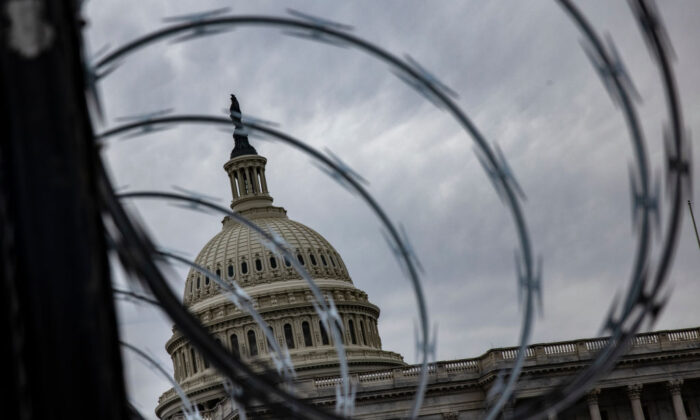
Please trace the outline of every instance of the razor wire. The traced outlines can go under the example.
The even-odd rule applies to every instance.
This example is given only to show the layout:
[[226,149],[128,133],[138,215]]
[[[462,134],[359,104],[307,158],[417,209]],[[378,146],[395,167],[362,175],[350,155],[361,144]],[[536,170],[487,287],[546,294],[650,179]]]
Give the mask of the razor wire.
[[193,404],[184,391],[175,379],[153,356],[133,345],[125,342],[120,342],[121,346],[137,355],[144,363],[146,365],[169,381],[177,393],[183,404],[183,412],[186,420],[201,420],[201,416],[195,404]]
[[[112,289],[115,297],[128,302],[140,302],[155,306],[160,308],[160,303],[156,300],[148,296],[128,290]],[[241,405],[237,405],[236,402],[241,395],[241,391],[239,387],[231,383],[230,379],[225,379],[223,383],[224,389],[231,400],[232,409],[238,410],[238,415],[241,420],[246,420],[245,408]],[[153,367],[162,375],[167,375],[168,381],[172,383],[170,375],[151,355],[145,355],[142,359],[147,358],[149,367]],[[191,407],[190,401],[182,398],[183,393],[178,389],[180,388],[179,383],[177,388],[173,387],[184,406],[184,407]],[[130,405],[130,408],[134,415],[140,419],[144,419],[140,412],[134,407]],[[134,348],[137,353],[144,353],[133,345],[124,346],[128,348]],[[187,416],[186,410],[184,410],[182,415]]]
[[[626,351],[635,333],[644,323],[653,324],[668,300],[669,294],[663,290],[677,243],[682,214],[681,207],[684,194],[690,192],[690,159],[689,149],[682,121],[681,109],[674,75],[671,69],[669,56],[672,48],[653,0],[630,0],[629,4],[639,24],[648,47],[660,70],[671,126],[671,133],[666,132],[665,140],[667,183],[672,189],[669,200],[673,206],[668,218],[668,228],[662,247],[660,260],[654,273],[650,274],[651,268],[646,264],[631,283],[626,301],[619,312],[616,298],[604,322],[603,330],[611,333],[607,343],[592,363],[590,367],[560,388],[542,397],[539,403],[529,404],[515,411],[515,417],[544,418],[552,412],[556,412],[573,403],[592,387],[598,377],[611,370],[617,361]],[[587,19],[569,0],[558,0],[594,47],[602,60],[608,61],[605,51]],[[643,207],[646,214],[651,210],[660,212],[658,197],[637,197],[632,181],[633,195],[633,222],[638,207]],[[612,79],[618,88],[631,81],[618,58],[618,65],[614,73],[605,74],[599,71],[607,88],[613,89],[606,81]],[[620,98],[624,102],[624,92],[630,90],[631,84],[619,90]],[[611,51],[615,49],[610,41]]]
[[[192,269],[204,275],[208,278],[212,278],[216,284],[226,292],[225,297],[238,308],[249,314],[261,329],[273,351],[271,355],[277,373],[282,376],[284,380],[288,382],[296,377],[296,373],[289,357],[288,349],[282,349],[272,333],[268,324],[254,307],[251,297],[239,286],[233,281],[231,286],[218,275],[188,259],[177,255],[173,253],[160,250],[154,257],[162,256],[180,262],[188,266]],[[150,198],[158,197],[153,195],[125,192],[120,196],[124,198],[135,198],[139,197]]]
[[312,419],[337,419],[341,418],[298,400],[293,396],[281,390],[275,384],[278,378],[267,372],[255,372],[238,358],[234,357],[214,340],[198,319],[188,312],[172,292],[163,275],[162,271],[151,257],[156,249],[143,229],[133,219],[128,216],[115,194],[110,181],[100,161],[97,161],[98,189],[104,211],[107,233],[115,245],[115,249],[127,273],[147,284],[153,295],[180,330],[200,352],[221,374],[240,386],[242,390],[239,401],[247,407],[254,399],[284,416],[301,417]]
[[[419,269],[420,264],[413,251],[405,231],[401,226],[397,230],[391,223],[386,213],[381,208],[377,202],[362,185],[364,180],[329,150],[325,154],[288,135],[255,122],[260,120],[253,117],[242,116],[250,135],[262,133],[284,142],[304,152],[320,162],[319,168],[344,187],[359,194],[372,209],[385,226],[383,232],[392,250],[398,258],[404,258],[400,263],[405,272],[410,272],[407,265],[412,262]],[[190,115],[184,116],[171,116],[131,123],[111,129],[99,136],[100,141],[131,131],[142,132],[144,127],[150,125],[161,125],[185,123],[196,123],[219,124],[230,126],[230,121],[221,117]],[[349,388],[343,391],[343,401],[352,401]],[[195,196],[188,196],[193,203],[201,203],[200,199]],[[434,351],[434,340],[428,343],[432,354]],[[125,192],[122,197],[129,197],[134,195]],[[230,211],[219,208],[228,215]],[[322,316],[322,320],[326,323],[327,317]],[[403,244],[403,252],[398,244]],[[235,216],[242,219],[240,215]],[[307,281],[314,281],[309,278]]]
[[[124,192],[118,195],[123,198],[145,197],[167,199],[179,199],[194,205],[193,209],[202,206],[222,213],[235,219],[260,235],[263,244],[274,252],[281,252],[284,256],[303,277],[312,289],[316,301],[312,302],[316,311],[327,330],[332,333],[341,364],[342,392],[342,411],[348,415],[352,410],[352,392],[348,375],[348,370],[341,339],[342,333],[338,328],[340,319],[332,297],[328,296],[328,304],[324,306],[322,294],[309,274],[290,252],[288,247],[278,235],[267,233],[258,226],[241,215],[205,200],[201,196],[154,192]],[[398,258],[403,259],[401,264],[407,271],[410,264],[419,265],[404,230],[395,228],[386,213],[362,185],[362,178],[329,151],[325,154],[290,136],[267,127],[250,122],[259,120],[244,116],[248,129],[254,129],[272,136],[285,142],[306,153],[321,162],[320,168],[343,186],[356,192],[364,199],[384,224],[386,236]],[[193,115],[189,116],[172,116],[133,123],[111,129],[97,137],[102,141],[112,136],[153,124],[171,124],[189,122],[230,125],[230,121],[222,117],[200,116]],[[419,313],[422,318],[428,314]],[[208,275],[217,276],[207,271]],[[170,257],[178,257],[171,253]]]
[[[133,198],[152,198],[184,201],[194,206],[192,208],[205,207],[223,214],[246,226],[260,236],[264,245],[271,251],[281,254],[303,278],[308,284],[315,299],[312,303],[317,314],[332,336],[337,353],[341,370],[342,386],[342,396],[345,401],[351,400],[350,395],[352,394],[348,367],[343,344],[340,318],[334,303],[332,296],[325,296],[304,267],[294,258],[289,247],[280,236],[267,232],[246,218],[237,213],[198,197],[180,194],[157,192],[134,192],[122,192],[119,197],[124,199]],[[214,280],[226,293],[227,298],[237,307],[243,310],[250,315],[266,337],[268,342],[273,349],[272,360],[277,371],[287,383],[296,376],[287,348],[282,349],[271,332],[267,323],[255,308],[251,297],[239,286],[233,280],[230,285],[218,275],[192,261],[168,251],[155,250],[154,258],[165,257],[184,263],[196,271]],[[336,410],[346,416],[352,415],[352,404],[338,405]]]
[[[664,240],[661,257],[649,289],[649,232],[650,216],[659,212],[659,197],[651,194],[644,142],[632,101],[637,95],[630,78],[611,39],[606,48],[583,15],[567,0],[558,0],[585,36],[584,50],[598,72],[613,101],[622,108],[633,143],[636,161],[630,177],[633,200],[632,222],[640,234],[629,288],[621,312],[615,300],[603,327],[612,333],[607,345],[588,368],[568,384],[545,396],[545,403],[518,411],[518,417],[539,418],[564,407],[578,398],[623,355],[629,341],[645,320],[652,324],[665,302],[661,294],[677,241],[681,215],[682,196],[689,190],[690,158],[683,128],[677,89],[669,61],[670,44],[653,2],[638,0],[630,3],[661,73],[671,121],[671,129],[665,140],[667,161],[667,182],[672,188],[671,197],[672,209],[668,218],[668,230]],[[513,394],[515,383],[520,373],[533,323],[533,305],[536,298],[541,303],[541,269],[533,264],[531,247],[519,200],[525,196],[498,147],[493,151],[476,127],[450,98],[454,93],[408,55],[404,61],[369,43],[346,32],[350,27],[290,10],[299,20],[266,16],[236,16],[202,18],[154,32],[113,51],[95,64],[93,74],[118,64],[118,60],[138,49],[161,39],[190,32],[189,39],[212,34],[206,30],[238,25],[278,26],[299,30],[285,33],[337,46],[355,46],[389,64],[396,75],[435,105],[452,113],[476,143],[476,153],[496,191],[510,210],[516,225],[521,252],[516,253],[516,269],[518,276],[518,289],[526,291],[524,312],[518,356],[509,374],[508,383],[498,390],[499,398],[487,414],[487,418],[494,418]],[[422,339],[420,343],[422,352],[421,377],[414,402],[412,417],[417,415],[426,386],[428,358],[435,345],[428,340],[427,315],[421,322]],[[216,117],[196,116],[154,117],[108,131],[100,137],[134,128],[145,128],[158,123],[215,122]],[[415,266],[407,244],[395,230],[389,229],[414,283],[420,314],[425,307]],[[357,180],[348,169],[336,168],[325,162],[334,172],[328,173],[336,179],[357,187]],[[251,130],[268,134],[272,131],[243,115],[243,125]]]
[[[524,266],[522,271],[526,274],[521,278],[520,285],[526,289],[525,313],[519,343],[520,351],[508,383],[492,412],[497,413],[513,392],[516,379],[523,365],[525,350],[531,334],[533,319],[533,301],[538,290],[537,282],[533,277],[532,256],[529,237],[516,191],[521,191],[514,176],[502,154],[496,155],[476,127],[461,109],[447,96],[452,91],[442,89],[443,84],[408,56],[405,61],[366,41],[337,29],[326,21],[322,23],[312,20],[310,22],[290,19],[261,16],[217,18],[199,21],[164,29],[138,39],[118,49],[105,57],[96,64],[98,69],[148,44],[204,25],[219,26],[249,24],[268,25],[297,28],[310,31],[310,39],[328,43],[328,36],[332,36],[335,41],[340,40],[358,47],[392,66],[395,73],[425,97],[433,103],[446,107],[473,138],[478,146],[482,161],[501,198],[509,207],[515,222]],[[434,345],[429,340],[427,317],[421,320],[422,338],[419,339],[422,359],[419,384],[410,417],[415,418],[418,414],[427,382],[429,357],[434,357]],[[425,304],[415,269],[411,263],[407,268],[411,275],[420,313],[425,311]],[[407,250],[394,232],[392,232],[398,248],[407,256]]]
[[137,301],[147,303],[154,306],[160,306],[157,300],[147,296],[128,290],[114,289],[113,287],[112,291],[115,296],[126,301]]

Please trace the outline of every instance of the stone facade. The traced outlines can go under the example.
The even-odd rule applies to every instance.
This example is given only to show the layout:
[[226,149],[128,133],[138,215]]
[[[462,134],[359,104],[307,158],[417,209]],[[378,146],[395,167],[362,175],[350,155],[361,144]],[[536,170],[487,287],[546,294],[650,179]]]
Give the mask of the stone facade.
[[[613,371],[600,380],[593,389],[564,411],[551,417],[564,420],[683,420],[700,418],[700,328],[687,329],[640,334],[634,339],[632,346]],[[419,418],[435,420],[446,419],[481,419],[486,411],[485,398],[499,371],[511,367],[517,353],[517,348],[491,349],[478,358],[436,362],[432,367],[425,400]],[[541,396],[586,367],[607,341],[603,338],[533,345],[527,349],[525,367],[517,387],[517,401],[506,412]],[[352,380],[357,386],[355,418],[366,419],[392,419],[405,418],[410,411],[419,369],[414,365],[351,374]],[[296,388],[302,396],[319,406],[332,410],[335,403],[335,386],[341,379],[336,376],[321,376],[297,380]],[[237,419],[237,415],[228,400],[222,400],[203,414],[209,419]],[[272,418],[264,407],[258,407],[248,414],[249,418]]]

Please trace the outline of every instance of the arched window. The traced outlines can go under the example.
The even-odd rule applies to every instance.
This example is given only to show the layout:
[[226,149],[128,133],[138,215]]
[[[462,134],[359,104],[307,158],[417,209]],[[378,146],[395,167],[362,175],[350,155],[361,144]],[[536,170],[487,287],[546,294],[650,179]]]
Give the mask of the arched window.
[[313,253],[310,253],[310,260],[312,264],[312,265],[316,266],[317,264],[316,258],[315,257]]
[[242,274],[246,274],[248,273],[248,269],[247,262],[243,261],[241,264],[241,272]]
[[334,258],[333,255],[330,255],[330,259],[333,267],[336,267],[336,263]]
[[345,331],[344,327],[343,326],[342,321],[336,319],[335,321],[335,325],[337,329],[340,333],[343,344],[347,344],[347,341],[344,333]]
[[322,345],[329,345],[329,340],[328,335],[326,331],[325,327],[321,321],[319,321],[320,332],[321,332]]
[[228,276],[229,278],[233,278],[234,276],[234,266],[231,264],[229,264],[228,269]]
[[230,335],[230,341],[232,352],[236,357],[240,357],[240,352],[238,338],[236,334],[235,333]]
[[305,265],[305,263],[302,255],[298,253],[297,258],[301,265]]
[[197,280],[197,286],[196,286],[198,290],[200,287],[200,278],[198,275]]
[[194,279],[191,279],[190,282],[190,292],[193,292],[194,283]]
[[325,267],[326,266],[328,265],[324,255],[322,254],[320,255],[322,262],[322,263]]
[[274,269],[277,268],[277,262],[275,257],[273,256],[271,256],[270,259],[270,267]]
[[291,263],[287,257],[285,256],[284,258],[284,262],[285,266],[290,267],[291,265]]
[[352,320],[349,320],[348,323],[349,328],[351,337],[351,340],[352,344],[357,344],[357,340],[355,330],[354,328],[354,324]]
[[218,268],[217,267],[216,272],[217,277],[221,277],[221,270],[222,269]]
[[255,261],[255,265],[256,271],[261,271],[262,269],[262,263],[260,259],[256,259]]
[[256,337],[256,335],[254,331],[253,330],[249,330],[247,334],[248,341],[249,351],[250,356],[257,356],[258,352]]
[[209,285],[210,281],[210,279],[207,275],[205,278],[205,285]]
[[195,351],[192,347],[190,350],[191,356],[192,366],[193,374],[196,374],[198,369],[197,368],[197,362],[196,358]]
[[287,324],[284,325],[284,334],[287,347],[287,348],[292,349],[295,347],[294,342],[293,334],[291,325],[287,323]]
[[305,321],[302,324],[302,330],[304,339],[304,343],[306,347],[309,347],[313,345],[312,340],[312,338],[309,323]]
[[362,320],[360,320],[360,331],[362,343],[363,345],[367,345],[366,337],[365,332],[364,324]]

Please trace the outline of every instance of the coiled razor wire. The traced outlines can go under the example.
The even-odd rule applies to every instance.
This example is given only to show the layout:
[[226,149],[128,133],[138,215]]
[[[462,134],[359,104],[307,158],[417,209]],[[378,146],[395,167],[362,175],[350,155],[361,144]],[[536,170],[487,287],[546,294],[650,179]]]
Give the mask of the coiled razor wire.
[[[354,391],[351,387],[342,339],[342,332],[338,326],[342,324],[333,300],[329,295],[327,305],[321,291],[305,269],[290,252],[288,247],[278,235],[268,233],[241,215],[196,196],[161,192],[125,192],[118,195],[123,198],[135,198],[139,197],[182,200],[199,207],[205,207],[222,213],[245,225],[261,236],[263,244],[274,252],[282,254],[304,278],[312,289],[314,297],[313,305],[322,322],[332,333],[341,366],[342,392],[338,389],[337,409],[345,415],[350,415],[354,404]],[[361,184],[361,180],[336,157],[329,157],[300,141],[278,131],[252,123],[248,123],[248,129],[259,130],[291,144],[322,162],[326,166],[325,170],[343,185],[361,195],[384,223],[389,238],[395,242],[392,246],[400,258],[404,258],[404,269],[417,261],[405,235],[393,227],[386,214]],[[224,124],[230,126],[230,121],[221,117],[195,116],[170,116],[140,122],[136,122],[112,129],[99,136],[101,140],[132,130],[155,124],[161,124],[191,122]],[[252,314],[257,314],[250,303],[250,298],[235,283],[233,288],[213,273],[174,254],[166,253],[171,258],[175,258],[190,265],[197,270],[212,278],[230,294],[230,297],[239,308],[243,302],[248,302],[246,309],[266,332],[267,328],[263,318]],[[250,121],[243,117],[243,121]]]
[[[678,94],[668,54],[672,49],[656,7],[652,0],[629,0],[630,5],[639,24],[650,51],[660,70],[662,78],[671,125],[671,132],[666,132],[665,144],[667,185],[671,188],[670,197],[672,208],[668,218],[668,227],[661,252],[661,256],[653,275],[649,273],[653,270],[646,263],[639,268],[638,277],[633,277],[623,307],[619,308],[615,299],[602,328],[610,333],[608,342],[588,368],[559,388],[547,394],[537,402],[518,407],[514,414],[518,418],[544,418],[551,413],[555,413],[572,404],[593,386],[596,380],[613,368],[616,362],[627,350],[636,332],[644,323],[653,324],[668,300],[668,293],[663,291],[677,242],[682,215],[681,207],[684,194],[690,194],[690,153],[683,126]],[[610,40],[610,52],[618,57],[615,61],[611,60],[589,23],[578,9],[568,0],[558,0],[595,49],[595,52],[587,51],[614,99],[613,82],[622,104],[626,107],[625,91],[631,89],[630,81]],[[652,197],[645,193],[637,196],[633,180],[633,223],[637,210],[641,207],[644,212],[643,218],[648,217],[649,211],[659,212],[658,196]],[[608,73],[601,72],[594,54],[605,63]],[[644,231],[647,221],[643,220],[642,235],[649,235]]]
[[[271,331],[268,324],[254,307],[253,301],[247,293],[234,282],[230,285],[213,272],[199,265],[194,262],[170,252],[158,251],[157,257],[158,255],[178,261],[187,265],[191,268],[208,278],[212,278],[225,292],[225,296],[237,307],[249,314],[261,329],[269,344],[273,350],[271,354],[276,371],[280,375],[287,381],[295,378],[296,376],[287,348],[282,349]],[[140,197],[151,198],[166,198],[159,195],[154,195],[147,193],[127,193],[120,195],[125,198],[136,198]]]
[[135,354],[150,368],[154,370],[170,382],[183,403],[183,413],[185,416],[186,420],[197,420],[202,418],[197,408],[189,399],[184,391],[177,382],[155,358],[144,351],[133,345],[125,342],[120,342],[121,346],[129,350]]
[[[123,198],[153,198],[184,201],[199,207],[205,207],[220,212],[246,226],[260,236],[264,245],[271,251],[282,255],[302,277],[308,284],[314,298],[313,304],[316,311],[327,330],[331,332],[339,360],[342,378],[343,396],[347,396],[351,394],[348,366],[342,339],[341,321],[333,300],[331,296],[325,297],[322,292],[303,265],[292,254],[290,248],[278,234],[267,232],[246,218],[235,212],[200,198],[178,194],[159,192],[125,192],[118,195]],[[278,374],[288,381],[296,377],[287,348],[282,349],[269,329],[268,325],[261,315],[255,310],[253,302],[249,295],[232,280],[230,284],[211,271],[187,259],[170,252],[162,251],[157,251],[156,257],[160,255],[187,264],[193,269],[212,279],[225,291],[228,298],[235,306],[248,313],[259,326],[273,349],[272,356],[274,364]],[[351,415],[352,404],[337,407],[346,416]]]
[[[402,80],[406,81],[434,104],[441,104],[451,111],[476,142],[484,165],[502,199],[509,205],[516,224],[523,261],[520,283],[526,290],[525,311],[520,342],[520,351],[508,381],[497,402],[491,409],[492,417],[497,414],[513,392],[516,380],[523,365],[525,351],[532,330],[534,293],[539,293],[539,282],[533,278],[532,256],[529,237],[516,192],[521,190],[502,154],[495,155],[483,136],[458,106],[443,93],[444,85],[409,57],[406,62],[367,42],[337,29],[327,21],[312,20],[311,22],[275,17],[253,16],[249,17],[229,17],[201,20],[164,29],[138,39],[116,50],[97,63],[97,69],[107,65],[147,44],[204,26],[226,26],[248,24],[269,25],[296,28],[308,31],[309,38],[325,42],[330,40],[326,36],[332,36],[332,43],[338,45],[337,41],[347,42],[394,66],[395,72]],[[416,270],[405,245],[388,218],[380,217],[405,261],[405,267],[411,278],[418,303],[421,335],[419,342],[421,370],[411,416],[417,418],[427,383],[429,358],[434,360],[435,346],[429,340],[428,320],[424,299]],[[249,121],[247,126],[263,131],[261,127]],[[158,119],[148,119],[144,125],[150,125]],[[345,177],[346,181],[353,181],[352,177]]]
[[114,193],[109,179],[101,162],[97,162],[98,176],[98,188],[105,214],[107,232],[114,244],[123,265],[128,274],[145,282],[166,313],[170,316],[180,330],[212,365],[223,375],[239,386],[242,391],[239,397],[239,402],[247,407],[255,400],[263,404],[284,417],[300,417],[312,419],[339,419],[339,417],[302,402],[275,386],[278,381],[278,376],[266,371],[254,372],[252,368],[227,351],[213,339],[197,318],[187,311],[170,289],[160,269],[152,257],[156,249],[143,229],[128,216]]
[[[629,287],[621,310],[615,299],[603,329],[611,333],[606,347],[600,351],[589,367],[538,402],[518,407],[514,414],[519,418],[542,418],[573,403],[591,387],[599,377],[611,369],[616,361],[626,350],[630,340],[645,321],[652,325],[665,303],[667,295],[661,297],[678,238],[683,195],[690,192],[690,157],[681,117],[678,94],[669,60],[670,45],[654,3],[648,0],[629,1],[662,76],[671,125],[665,139],[667,184],[670,188],[671,212],[660,258],[652,281],[649,280],[650,215],[659,215],[658,193],[651,195],[646,150],[632,100],[638,96],[611,40],[606,48],[585,18],[569,0],[557,0],[585,36],[584,50],[595,67],[614,102],[622,108],[635,152],[635,164],[630,176],[633,199],[632,219],[638,233],[638,243]],[[448,96],[455,94],[408,55],[404,61],[378,47],[348,33],[351,27],[290,10],[298,19],[262,16],[195,17],[184,23],[159,30],[122,46],[87,68],[92,76],[111,72],[122,58],[142,47],[163,39],[183,34],[182,40],[218,33],[217,29],[239,25],[261,25],[296,29],[285,33],[337,46],[354,46],[389,64],[396,75],[437,106],[450,112],[475,141],[477,155],[501,199],[510,210],[516,226],[519,248],[516,258],[519,289],[526,291],[518,354],[506,383],[500,375],[490,394],[498,396],[485,416],[494,419],[513,395],[515,385],[521,371],[533,325],[533,306],[536,298],[541,305],[541,264],[535,271],[529,237],[519,201],[525,196],[498,147],[494,152],[478,129]],[[114,223],[120,257],[128,268],[148,283],[157,299],[192,342],[223,374],[242,386],[240,401],[245,405],[253,395],[274,389],[273,398],[260,399],[276,411],[311,418],[325,418],[330,415],[302,403],[275,387],[264,374],[255,375],[239,360],[231,360],[230,354],[223,355],[197,320],[186,314],[167,288],[159,271],[148,258],[156,251],[147,237],[124,213],[103,170],[101,184],[105,207]],[[359,184],[357,175],[331,154],[332,159],[292,138],[262,125],[259,120],[240,115],[245,128],[273,136],[306,152],[329,168],[328,174],[345,186],[351,186],[375,211],[384,224],[403,267],[412,281],[420,315],[421,372],[411,415],[414,419],[418,414],[426,387],[429,358],[434,356],[434,344],[429,341],[427,312],[416,268],[417,262],[405,237],[401,235],[375,202]],[[156,124],[173,124],[187,122],[230,124],[228,120],[217,117],[186,115],[146,119],[109,130],[99,137],[103,138],[137,128],[152,132]],[[94,83],[86,87],[99,115],[101,108]],[[194,196],[180,198],[206,206],[205,202]],[[133,250],[152,251],[139,256]],[[88,80],[98,81],[100,76]]]

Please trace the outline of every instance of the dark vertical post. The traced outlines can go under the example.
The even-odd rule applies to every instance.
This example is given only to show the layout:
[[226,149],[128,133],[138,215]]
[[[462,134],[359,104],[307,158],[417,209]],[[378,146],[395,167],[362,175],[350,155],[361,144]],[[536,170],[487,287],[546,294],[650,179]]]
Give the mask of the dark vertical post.
[[0,42],[0,214],[0,346],[3,365],[3,419],[76,418],[123,419],[128,416],[104,236],[96,190],[95,163],[97,157],[84,92],[84,76],[80,52],[80,31],[82,23],[78,16],[78,1],[0,0],[1,29]]

